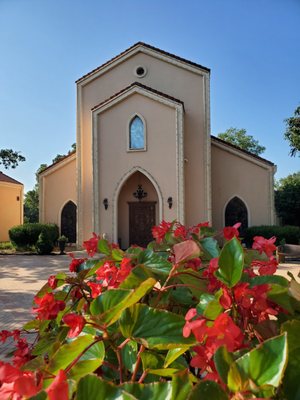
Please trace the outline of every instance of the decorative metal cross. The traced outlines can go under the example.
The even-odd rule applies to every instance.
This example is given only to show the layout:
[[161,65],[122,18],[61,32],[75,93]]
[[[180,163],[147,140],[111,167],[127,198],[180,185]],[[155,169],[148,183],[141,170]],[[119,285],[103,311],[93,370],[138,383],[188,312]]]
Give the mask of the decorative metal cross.
[[133,194],[133,196],[139,200],[140,202],[143,198],[147,197],[147,192],[144,191],[141,184],[139,184],[137,189]]

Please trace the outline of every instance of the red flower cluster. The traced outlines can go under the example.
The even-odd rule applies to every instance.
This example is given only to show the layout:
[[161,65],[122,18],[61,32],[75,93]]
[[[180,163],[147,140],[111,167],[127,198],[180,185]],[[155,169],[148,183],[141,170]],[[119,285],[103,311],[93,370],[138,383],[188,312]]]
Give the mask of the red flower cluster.
[[72,313],[68,314],[66,314],[63,318],[63,322],[71,328],[68,333],[68,338],[73,338],[79,335],[83,328],[84,328],[86,321],[84,317],[83,316]]
[[48,285],[49,285],[51,289],[55,289],[57,287],[57,283],[58,281],[55,276],[56,275],[51,275],[50,277],[49,275],[48,281]]
[[192,349],[197,353],[191,360],[191,366],[199,368],[201,373],[208,372],[210,373],[205,376],[205,379],[209,379],[218,380],[218,375],[213,360],[213,356],[218,348],[224,345],[228,351],[232,352],[243,347],[244,336],[241,330],[233,321],[227,313],[223,313],[218,316],[211,326],[208,325],[208,321],[201,316],[197,318],[197,313],[196,309],[190,309],[186,315],[186,323],[183,329],[183,337],[189,337],[192,332],[201,346],[197,346]]
[[272,256],[275,250],[276,250],[276,246],[274,244],[276,241],[276,237],[274,237],[274,236],[269,239],[265,239],[264,237],[260,236],[256,236],[253,238],[254,242],[252,248],[259,251],[260,253],[264,252],[268,257]]
[[[43,378],[41,372],[23,371],[7,363],[0,361],[0,399],[5,400],[20,400],[34,396],[42,390]],[[68,388],[67,377],[64,371],[60,370],[55,378],[46,391],[50,400],[68,400]]]
[[93,237],[88,240],[83,242],[83,246],[86,250],[89,256],[92,257],[94,256],[98,249],[98,241],[101,239],[99,235],[96,235],[96,233],[93,233]]
[[152,234],[157,243],[161,243],[163,240],[165,236],[169,231],[171,228],[173,224],[162,220],[162,221],[158,226],[154,226],[152,229]]
[[252,267],[257,267],[259,268],[258,271],[260,275],[273,275],[276,271],[278,266],[278,262],[276,261],[275,257],[271,256],[268,261],[254,260],[251,264]]
[[77,270],[80,265],[86,261],[86,259],[80,259],[82,258],[76,259],[72,253],[69,253],[70,257],[71,255],[72,260],[69,266],[70,273],[71,272],[77,272]]
[[65,308],[65,302],[60,300],[55,300],[53,293],[46,293],[43,297],[39,297],[35,296],[33,301],[40,307],[34,308],[31,310],[36,313],[37,313],[37,319],[42,320],[49,320],[54,319],[56,318],[58,313]]
[[101,286],[107,288],[107,289],[114,288],[118,287],[130,273],[132,268],[131,259],[127,258],[123,258],[119,268],[112,262],[105,262],[104,265],[99,268],[96,272],[97,280],[101,281]]
[[238,229],[241,225],[240,221],[239,223],[237,223],[231,227],[232,226],[225,227],[223,230],[223,235],[226,240],[230,240],[234,237],[239,237],[239,233]]

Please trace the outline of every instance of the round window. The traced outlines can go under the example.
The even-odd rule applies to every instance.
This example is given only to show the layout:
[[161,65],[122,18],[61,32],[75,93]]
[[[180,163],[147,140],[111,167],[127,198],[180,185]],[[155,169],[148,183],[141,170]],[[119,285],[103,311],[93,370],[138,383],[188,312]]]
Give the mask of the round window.
[[146,67],[140,65],[136,67],[134,72],[137,77],[141,78],[145,76],[147,72],[147,71]]

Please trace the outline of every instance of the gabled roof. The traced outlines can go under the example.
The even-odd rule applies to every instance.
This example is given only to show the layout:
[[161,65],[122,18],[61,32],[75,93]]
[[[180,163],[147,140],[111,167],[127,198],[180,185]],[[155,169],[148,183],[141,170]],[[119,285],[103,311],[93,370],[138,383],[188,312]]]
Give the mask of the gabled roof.
[[92,111],[109,102],[126,92],[135,87],[137,87],[143,89],[152,93],[163,97],[167,99],[182,105],[184,106],[184,104],[182,101],[162,92],[156,90],[152,88],[142,84],[138,82],[135,82],[118,92],[113,95],[107,99],[101,102],[95,106],[91,109]]
[[55,162],[48,166],[40,172],[39,171],[39,175],[45,173],[43,172],[47,171],[53,167],[56,166],[67,159],[75,154],[76,156],[76,150],[73,150],[73,151],[66,155],[61,157],[58,161]]
[[0,170],[0,182],[12,183],[14,184],[23,185],[23,184],[16,180],[3,173]]
[[84,75],[75,82],[79,83],[88,77],[99,71],[103,67],[108,65],[118,59],[122,57],[131,51],[138,47],[143,47],[152,50],[161,54],[177,60],[195,67],[205,71],[210,72],[210,69],[192,61],[183,58],[155,47],[150,45],[143,42],[138,42],[119,54],[103,64]]
[[230,147],[243,153],[254,158],[259,160],[272,166],[276,165],[270,161],[252,153],[241,148],[228,142],[221,139],[212,135],[211,134],[211,138],[212,142],[220,143],[221,144]]

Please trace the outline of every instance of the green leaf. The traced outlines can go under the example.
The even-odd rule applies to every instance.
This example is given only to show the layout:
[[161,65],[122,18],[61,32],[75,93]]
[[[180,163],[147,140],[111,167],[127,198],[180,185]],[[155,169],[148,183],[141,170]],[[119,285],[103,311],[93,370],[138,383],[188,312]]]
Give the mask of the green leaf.
[[234,360],[232,355],[228,352],[226,347],[222,346],[217,349],[217,350],[214,355],[214,362],[218,373],[224,383],[227,384],[227,379],[231,364],[232,364]]
[[202,255],[202,259],[208,260],[208,261],[212,259],[213,258],[219,257],[220,251],[217,241],[213,238],[211,237],[207,237],[205,238],[200,240],[199,242],[201,246],[201,248],[204,254],[204,258]]
[[285,396],[287,400],[298,400],[300,397],[300,387],[299,383],[300,371],[300,342],[299,338],[300,330],[300,321],[298,320],[286,321],[282,326],[282,331],[287,333],[289,359],[283,381],[283,388]]
[[148,373],[151,374],[152,374],[165,377],[171,377],[173,376],[180,371],[180,369],[172,368],[163,368],[161,369],[149,369]]
[[[147,249],[140,253],[138,259],[138,263],[144,265],[159,276],[164,277],[168,276],[172,268],[172,264],[164,257],[160,254],[156,253],[151,250]],[[167,257],[168,256],[168,252],[163,254]]]
[[138,348],[138,344],[134,341],[129,341],[122,349],[121,351],[123,363],[124,367],[128,370],[133,373],[136,364],[137,358]]
[[122,400],[137,399],[130,395],[120,388],[108,382],[101,379],[94,375],[88,375],[80,379],[77,388],[76,400],[94,400],[98,399],[117,400]]
[[92,302],[91,307],[91,311],[92,315],[102,314],[98,317],[108,326],[112,324],[118,320],[122,312],[122,311],[136,303],[156,284],[156,279],[150,278],[143,282],[142,282],[138,288],[132,290],[120,289],[112,289],[106,292],[98,297]]
[[180,270],[180,275],[177,276],[180,282],[190,285],[189,289],[194,296],[198,298],[200,297],[202,293],[206,291],[207,287],[207,280],[203,279],[200,274],[200,273],[191,269],[183,269],[185,270]]
[[105,347],[102,341],[98,342],[88,349],[79,360],[72,368],[69,374],[69,378],[76,380],[83,376],[93,372],[100,366],[101,366],[104,359],[105,353]]
[[149,351],[143,351],[145,352],[141,353],[141,357],[143,368],[144,370],[149,369],[159,369],[163,367],[164,359],[165,358],[161,355],[157,353]]
[[46,400],[47,398],[47,393],[44,391],[39,392],[37,395],[36,395],[29,398],[28,400]]
[[289,285],[289,281],[285,278],[281,276],[275,275],[265,275],[263,276],[257,276],[249,280],[250,286],[251,288],[258,285],[267,284],[276,284],[284,287],[288,287]]
[[143,265],[138,265],[132,269],[130,273],[127,277],[121,284],[118,288],[129,289],[133,289],[137,287],[144,281],[151,277],[154,278],[159,278],[154,272]]
[[64,369],[76,358],[90,345],[95,341],[94,336],[90,335],[83,335],[85,336],[80,336],[71,342],[63,345],[52,355],[48,368],[48,370],[54,374],[58,372],[60,369]]
[[207,380],[208,381],[202,381],[194,387],[189,396],[188,395],[188,400],[211,400],[227,400],[229,399],[227,395],[223,390],[216,382]]
[[276,387],[280,385],[287,362],[287,334],[282,334],[282,335],[269,339],[264,342],[235,361],[238,368],[241,373],[243,380],[248,379],[252,380],[256,386],[261,387],[265,385],[270,385]]
[[237,284],[240,280],[242,275],[244,262],[244,253],[241,244],[238,239],[235,237],[229,241],[225,244],[220,254],[219,261],[219,269],[215,272],[215,276],[227,286],[231,288]]
[[135,305],[125,310],[122,314],[120,321],[120,328],[124,337],[129,337],[145,345],[146,348],[155,349],[166,350],[187,345],[191,345],[195,344],[193,337],[185,338],[182,335],[183,327],[185,323],[184,317],[164,310],[160,310],[149,307],[143,304],[135,304]]
[[247,386],[248,382],[245,376],[244,378],[244,382],[243,380],[239,369],[237,365],[234,361],[230,366],[227,376],[227,380],[228,388],[233,392],[238,392],[244,390],[242,389],[247,389]]
[[118,261],[122,261],[122,260],[124,256],[124,252],[120,249],[113,249],[112,252],[112,256],[113,260]]
[[207,318],[213,320],[215,320],[218,316],[223,311],[223,307],[220,305],[219,300],[222,295],[222,290],[217,291],[214,296],[208,293],[204,293],[200,296],[200,300],[196,308],[198,312],[199,313],[203,315]]
[[270,284],[271,288],[267,293],[267,298],[279,305],[290,313],[294,315],[294,309],[291,302],[291,297],[289,294],[289,289],[286,287],[281,286],[276,284]]
[[166,368],[171,364],[179,357],[188,350],[190,346],[183,346],[185,347],[180,347],[172,349],[169,350],[165,358],[164,367],[165,368]]
[[146,384],[130,383],[126,383],[120,386],[122,388],[127,392],[133,395],[136,399],[141,400],[167,400],[165,399],[175,400],[175,398],[171,397],[172,389],[171,382],[157,382],[155,383]]
[[100,239],[98,242],[98,247],[97,245],[99,253],[105,254],[106,255],[110,255],[111,253],[111,251],[107,240],[103,239]]
[[173,250],[175,257],[175,263],[178,264],[181,262],[186,261],[193,258],[201,256],[200,255],[200,249],[196,242],[193,240],[185,240],[185,241],[178,243],[173,246]]

